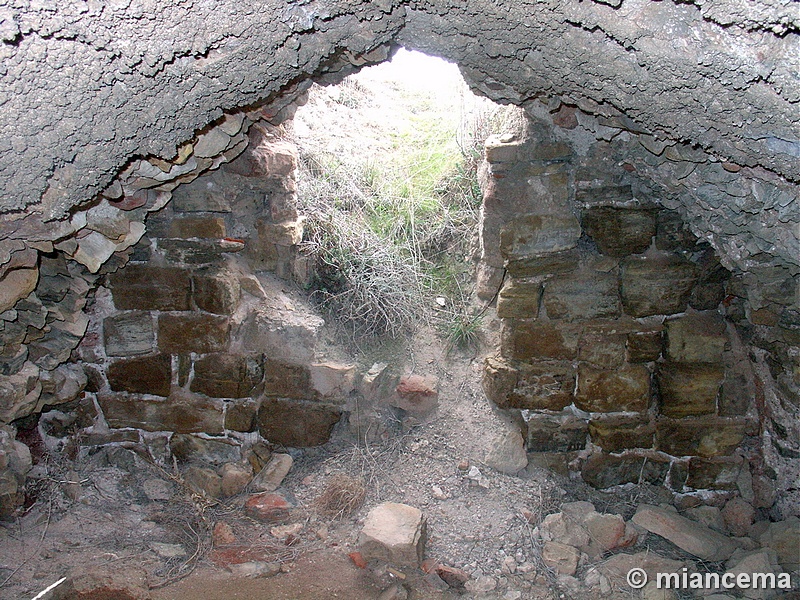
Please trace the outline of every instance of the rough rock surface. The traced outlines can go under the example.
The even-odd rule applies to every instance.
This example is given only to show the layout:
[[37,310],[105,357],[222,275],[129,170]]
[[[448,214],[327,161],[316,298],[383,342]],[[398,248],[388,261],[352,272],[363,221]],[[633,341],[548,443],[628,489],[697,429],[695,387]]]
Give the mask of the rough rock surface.
[[359,538],[360,551],[366,560],[377,559],[400,565],[417,567],[423,558],[427,536],[426,529],[426,519],[420,510],[409,505],[387,502],[374,507],[367,516]]
[[719,561],[728,559],[736,548],[735,544],[728,538],[698,523],[693,522],[672,511],[657,507],[645,505],[641,505],[632,519],[635,524],[669,540],[682,549],[704,560]]

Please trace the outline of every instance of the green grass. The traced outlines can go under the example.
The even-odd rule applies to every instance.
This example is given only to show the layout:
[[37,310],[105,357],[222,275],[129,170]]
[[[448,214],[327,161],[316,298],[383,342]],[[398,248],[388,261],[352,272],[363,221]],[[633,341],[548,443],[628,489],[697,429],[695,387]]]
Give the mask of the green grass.
[[[317,274],[309,287],[313,295],[355,335],[374,334],[396,336],[410,328],[415,320],[434,318],[432,298],[440,295],[448,298],[447,326],[441,329],[451,346],[468,347],[476,343],[481,320],[466,316],[464,308],[468,302],[473,269],[466,256],[476,232],[481,193],[476,172],[488,130],[463,133],[469,126],[452,107],[442,107],[434,96],[411,95],[388,86],[384,93],[400,96],[404,109],[395,126],[389,122],[381,130],[383,151],[366,154],[356,147],[352,152],[329,152],[326,147],[301,145],[301,171],[298,179],[301,211],[308,216],[304,251],[315,259]],[[373,100],[367,87],[351,84],[331,95],[338,111],[350,111],[345,121],[355,123],[359,117],[359,107],[370,106]],[[355,303],[358,310],[347,310],[346,303]]]

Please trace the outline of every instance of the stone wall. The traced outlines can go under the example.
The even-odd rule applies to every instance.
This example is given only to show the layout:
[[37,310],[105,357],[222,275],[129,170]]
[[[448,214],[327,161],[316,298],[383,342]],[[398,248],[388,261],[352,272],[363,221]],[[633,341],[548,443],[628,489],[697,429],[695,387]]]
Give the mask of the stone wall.
[[289,277],[303,229],[295,207],[296,148],[276,136],[276,129],[264,123],[251,126],[249,149],[231,163],[175,190],[171,204],[147,218],[148,234],[134,248],[127,265],[106,277],[93,304],[89,332],[76,354],[90,374],[89,397],[95,398],[99,413],[96,420],[112,437],[134,429],[184,434],[200,433],[218,436],[257,431],[273,443],[291,446],[315,446],[327,441],[354,384],[354,366],[315,361],[315,350],[321,319],[290,305],[273,274]]
[[[747,379],[755,391],[736,405],[757,406],[759,444],[784,489],[797,488],[790,466],[798,456],[798,386],[800,382],[800,209],[798,205],[798,16],[785,1],[662,4],[649,1],[501,3],[483,1],[267,2],[255,6],[201,1],[187,7],[171,3],[88,7],[72,1],[49,7],[24,1],[0,11],[1,91],[0,191],[0,418],[5,424],[50,407],[75,402],[87,382],[79,368],[67,363],[78,342],[100,344],[83,308],[102,280],[139,252],[147,215],[163,209],[174,195],[178,229],[153,221],[154,257],[178,261],[179,276],[190,283],[184,317],[234,319],[195,304],[207,283],[204,269],[248,239],[240,255],[287,276],[291,246],[298,234],[296,215],[265,208],[257,221],[239,221],[238,214],[255,195],[277,199],[293,193],[281,183],[254,184],[262,159],[252,156],[231,169],[219,170],[263,137],[252,122],[281,123],[313,79],[328,84],[365,65],[385,60],[398,43],[457,61],[472,88],[496,100],[518,104],[549,125],[535,133],[518,207],[498,207],[494,219],[521,216],[515,229],[485,231],[483,287],[490,290],[509,260],[523,264],[531,251],[553,254],[537,273],[512,273],[501,303],[525,314],[506,318],[527,320],[541,293],[542,321],[561,320],[574,329],[576,360],[584,369],[608,369],[581,349],[581,339],[607,335],[585,330],[571,298],[578,294],[595,320],[656,319],[637,315],[656,309],[627,284],[614,301],[613,281],[636,280],[658,262],[662,273],[682,273],[691,309],[724,313],[726,342],[749,372],[724,376],[723,390]],[[667,352],[651,364],[631,360],[626,336],[625,373],[653,372],[657,385],[668,388],[688,367]],[[663,243],[645,252],[625,233],[653,226]],[[661,413],[660,395],[646,413],[687,423],[712,417]],[[635,348],[659,337],[648,327],[624,331]],[[713,256],[733,275],[725,285],[721,308],[714,306],[723,274]],[[615,221],[620,229],[599,243],[596,225]],[[187,389],[179,380],[180,360],[170,358],[171,388]],[[19,477],[24,459],[0,470],[6,482]],[[159,349],[147,354],[108,359],[112,363],[173,353]],[[516,161],[495,156],[491,163],[498,174]],[[548,274],[561,283],[538,285],[529,278]],[[743,418],[728,415],[717,401],[715,420]],[[527,229],[555,235],[527,240]],[[671,311],[682,310],[683,296],[678,293]],[[192,182],[207,171],[214,173],[206,183]],[[674,292],[671,279],[659,281],[663,290]],[[157,337],[159,308],[150,312]],[[559,385],[567,386],[571,373],[563,372]],[[186,241],[201,230],[205,241]],[[503,352],[516,341],[508,332]]]
[[[485,393],[501,408],[525,412],[528,450],[542,463],[571,462],[585,480],[599,487],[641,482],[663,483],[679,494],[712,488],[757,496],[758,506],[773,506],[776,468],[785,490],[793,485],[794,470],[789,459],[796,450],[796,436],[775,434],[784,425],[768,420],[772,409],[764,407],[763,382],[757,377],[759,345],[778,355],[796,347],[791,328],[781,327],[777,315],[794,315],[791,297],[773,308],[772,344],[760,344],[745,316],[759,314],[750,302],[741,273],[724,268],[710,244],[693,233],[681,214],[664,206],[651,180],[642,180],[642,139],[633,132],[619,129],[606,141],[597,138],[598,122],[573,107],[545,108],[531,104],[526,125],[517,132],[489,138],[483,172],[482,247],[479,293],[488,300],[500,287],[496,307],[502,322],[502,343],[497,354],[487,358],[484,375]],[[765,445],[782,448],[772,456],[771,467],[762,460]],[[796,381],[783,390],[783,403],[796,397]],[[770,380],[766,385],[777,395],[781,387]],[[791,367],[782,373],[787,383],[792,377]]]

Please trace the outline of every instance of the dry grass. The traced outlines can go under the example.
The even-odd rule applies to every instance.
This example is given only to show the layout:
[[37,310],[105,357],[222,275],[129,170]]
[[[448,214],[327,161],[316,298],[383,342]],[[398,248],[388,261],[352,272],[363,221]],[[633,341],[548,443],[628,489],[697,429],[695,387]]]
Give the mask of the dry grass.
[[[450,313],[456,313],[459,326],[450,341],[459,346],[475,345],[477,321],[467,316],[474,267],[468,259],[477,230],[478,210],[482,197],[477,175],[486,136],[507,126],[513,111],[474,99],[464,86],[458,94],[443,99],[434,92],[411,91],[402,84],[363,80],[354,75],[335,88],[312,88],[310,102],[298,112],[296,142],[300,149],[298,194],[301,210],[307,217],[303,250],[313,263],[315,274],[308,286],[313,298],[352,341],[372,336],[400,337],[409,334],[418,324],[453,323]],[[448,314],[436,308],[434,297],[447,297]]]
[[354,339],[364,336],[385,335],[396,337],[408,332],[414,322],[419,306],[420,274],[408,262],[397,247],[384,241],[351,214],[333,212],[324,216],[317,213],[308,218],[303,251],[315,261],[314,277],[311,283],[312,297]]
[[317,509],[324,515],[335,518],[340,518],[348,516],[357,510],[363,505],[366,495],[366,488],[362,479],[340,473],[332,476],[317,501]]

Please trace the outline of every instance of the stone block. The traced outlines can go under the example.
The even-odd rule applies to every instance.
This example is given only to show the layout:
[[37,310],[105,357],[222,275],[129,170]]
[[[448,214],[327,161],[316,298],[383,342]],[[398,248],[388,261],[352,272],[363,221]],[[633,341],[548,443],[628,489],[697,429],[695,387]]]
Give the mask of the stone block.
[[231,163],[228,167],[230,171],[246,177],[282,178],[292,176],[297,168],[298,158],[298,151],[297,146],[287,141],[278,140],[262,141],[262,142],[243,153],[241,157]]
[[732,555],[737,546],[729,538],[702,525],[692,521],[672,511],[658,507],[642,504],[632,518],[633,523],[668,540],[685,551],[703,560],[714,562],[726,560]]
[[255,303],[244,318],[239,330],[239,336],[244,347],[261,349],[270,356],[277,356],[305,363],[314,362],[314,350],[319,340],[321,327],[324,323],[322,318],[299,309],[287,298],[270,286],[269,293],[275,305],[264,303]]
[[[530,161],[563,161],[568,159],[574,155],[569,144],[565,142],[547,140],[549,141],[538,141],[527,148],[526,159]],[[566,180],[563,185],[566,185]]]
[[[634,196],[630,185],[602,185],[598,186],[590,183],[594,180],[598,179],[599,174],[595,168],[588,172],[585,167],[576,174],[576,178],[581,184],[576,192],[576,202],[580,205],[612,206],[630,203]],[[602,157],[592,157],[592,160],[602,160]]]
[[310,447],[322,445],[329,440],[334,425],[340,420],[342,411],[340,407],[316,403],[312,403],[279,398],[264,398],[259,409],[257,417],[258,429],[262,436],[271,442],[289,447]]
[[617,514],[603,514],[595,512],[588,512],[584,517],[584,526],[589,534],[591,542],[585,550],[592,557],[597,558],[605,552],[634,544],[637,537],[632,527],[627,527],[623,517]]
[[277,223],[265,220],[258,220],[256,226],[259,238],[262,243],[273,244],[279,246],[294,246],[298,244],[302,241],[303,229],[303,220],[288,221]]
[[427,414],[438,406],[438,379],[431,376],[424,376],[413,374],[407,374],[402,376],[395,390],[395,394],[389,401],[390,405],[414,414]]
[[589,421],[589,432],[592,442],[607,452],[620,452],[624,450],[638,448],[652,448],[654,444],[655,424],[637,417],[619,416],[605,418],[593,419]]
[[740,497],[736,497],[729,500],[722,509],[721,514],[728,532],[734,537],[743,537],[747,535],[755,519],[755,510],[752,505]]
[[564,575],[573,576],[576,572],[580,556],[580,552],[576,547],[558,542],[550,541],[544,543],[541,553],[542,560],[547,567],[554,570],[560,575]]
[[640,331],[636,331],[628,333],[626,343],[628,361],[634,363],[651,362],[659,359],[663,349],[663,330]]
[[718,312],[704,312],[691,314],[666,321],[667,347],[667,359],[673,362],[698,363],[721,363],[728,340],[726,333],[726,326],[723,318]]
[[543,284],[537,280],[527,280],[509,279],[500,291],[497,300],[497,313],[500,318],[536,319],[538,316]]
[[712,529],[719,532],[724,533],[725,529],[725,525],[719,508],[715,506],[700,505],[696,507],[685,509],[684,513],[687,517]]
[[247,515],[259,521],[271,523],[283,521],[288,517],[293,506],[284,496],[275,492],[262,492],[264,493],[254,494],[249,497],[245,503],[244,510]]
[[[615,588],[624,589],[628,586],[626,579],[628,573],[635,568],[642,568],[647,574],[649,581],[656,581],[659,573],[678,573],[686,566],[684,562],[665,558],[650,548],[637,554],[618,553],[596,565],[598,570]],[[662,597],[662,600],[668,600],[669,597]],[[643,596],[641,600],[650,600]]]
[[150,600],[151,596],[148,590],[147,574],[143,569],[131,568],[122,569],[111,567],[94,566],[88,567],[81,566],[71,569],[67,574],[67,579],[45,596],[50,600]]
[[800,518],[793,516],[783,521],[769,523],[766,530],[760,535],[759,540],[762,547],[769,548],[776,552],[779,562],[786,571],[792,571],[800,568]]
[[148,431],[169,431],[181,433],[196,433],[203,432],[211,434],[223,433],[223,402],[189,394],[182,392],[175,392],[169,398],[157,401],[139,396],[117,393],[98,393],[98,400],[106,420],[111,428],[139,428]]
[[527,423],[528,430],[527,437],[527,447],[530,452],[567,452],[585,449],[588,432],[588,426],[587,421],[578,418],[571,414],[552,415],[548,414],[532,414]]
[[417,568],[423,559],[427,537],[427,522],[422,512],[417,508],[403,504],[387,502],[374,507],[368,514],[359,537],[359,545],[361,553],[365,560],[381,560],[395,565]]
[[399,382],[399,377],[392,373],[387,363],[374,363],[366,373],[362,377],[359,386],[359,390],[366,401],[371,402],[379,401],[388,397]]
[[318,395],[323,398],[342,401],[350,396],[355,389],[356,367],[352,364],[342,364],[329,362],[309,364],[311,386]]
[[576,458],[578,453],[574,451],[569,453],[563,452],[527,452],[529,466],[527,470],[531,471],[531,466],[553,472],[565,477],[568,477],[570,473],[569,467],[569,463]]
[[514,475],[526,467],[528,463],[525,447],[525,440],[516,425],[510,425],[493,438],[483,461],[487,466],[500,472]]
[[[480,300],[487,301],[493,301],[503,282],[504,271],[501,267],[492,266],[486,263],[483,257],[476,267],[475,284],[475,293]],[[301,281],[310,281],[310,274],[301,279]],[[502,262],[502,258],[498,262]]]
[[664,363],[658,365],[657,374],[657,379],[660,392],[660,412],[666,416],[678,418],[695,415],[713,414],[716,410],[718,396],[725,374],[722,365],[700,364],[684,364]]
[[252,485],[252,489],[259,492],[266,491],[274,491],[278,489],[293,465],[293,460],[291,455],[282,453],[273,453],[269,461],[253,479]]
[[308,365],[295,364],[276,359],[266,358],[264,362],[264,394],[268,396],[309,400],[316,398],[316,394],[311,385],[311,374]]
[[101,446],[111,444],[119,445],[132,444],[136,444],[140,442],[140,432],[136,430],[112,430],[107,432],[92,432],[80,436],[79,440],[80,446]]
[[490,356],[485,359],[482,380],[482,386],[488,398],[497,405],[502,408],[507,408],[508,397],[516,387],[519,375],[519,371],[501,358],[496,356]]
[[167,260],[171,263],[179,263],[191,265],[200,265],[217,264],[224,260],[224,254],[240,252],[246,247],[243,241],[226,238],[218,239],[199,238],[189,239],[170,238],[160,240],[159,248],[164,251]]
[[726,295],[724,282],[716,281],[699,281],[692,290],[688,305],[697,310],[713,310],[717,308],[724,299]]
[[573,215],[529,215],[516,217],[501,230],[500,246],[503,257],[510,261],[523,259],[548,253],[561,252],[575,247],[581,234],[581,227]]
[[257,236],[251,240],[248,246],[248,256],[256,270],[282,271],[287,269],[293,261],[295,254],[294,249],[300,242],[302,238],[303,226],[302,220],[287,221],[279,223],[274,223],[267,220],[259,220],[257,224]]
[[487,138],[484,145],[485,151],[484,155],[487,162],[492,163],[505,163],[516,162],[522,148],[524,148],[524,144],[517,139],[513,134],[506,134],[504,135],[492,135]]
[[573,274],[555,277],[547,282],[544,289],[543,302],[549,318],[554,319],[563,319],[571,321],[584,319],[605,318],[612,318],[620,315],[620,309],[617,277],[610,274],[577,272]]
[[575,502],[563,504],[568,509],[561,512],[548,514],[540,524],[540,531],[542,540],[548,542],[555,541],[578,548],[588,546],[591,540],[587,531],[584,527],[584,518],[596,510],[590,502]]
[[121,310],[152,310],[175,311],[188,310],[191,286],[189,272],[183,269],[168,267],[158,267],[132,264],[125,267],[110,276],[109,281],[115,306]]
[[257,401],[250,399],[242,399],[226,403],[225,420],[225,429],[240,432],[251,432],[256,430],[256,417],[259,406]]
[[221,489],[222,497],[230,497],[240,494],[249,485],[253,478],[252,470],[249,464],[235,463],[229,463],[224,465],[220,468],[218,473],[221,479]]
[[[792,576],[787,573],[791,569],[786,569],[779,565],[775,553],[768,549],[758,549],[744,553],[737,553],[729,560],[726,566],[726,575],[732,576],[732,581],[745,579],[750,582],[750,589],[745,591],[744,597],[754,600],[767,600],[776,598],[784,600],[798,597],[798,587],[796,583],[792,585]],[[791,587],[796,591],[785,593],[779,592],[777,596],[774,587],[787,589]],[[796,560],[800,563],[800,554]]]
[[241,289],[238,277],[229,271],[211,272],[198,273],[193,276],[193,297],[195,306],[199,309],[211,313],[223,315],[230,315],[236,310],[241,296]]
[[501,334],[501,348],[503,357],[519,360],[545,359],[572,360],[577,357],[578,345],[581,327],[575,324],[547,321],[514,320],[504,322]]
[[672,251],[693,250],[698,241],[697,237],[693,234],[678,212],[670,210],[662,210],[657,213],[656,237],[655,242],[658,249],[664,251]]
[[107,377],[110,388],[115,391],[145,394],[150,394],[167,397],[170,393],[172,378],[172,361],[170,355],[160,354],[159,355],[129,358],[116,360],[108,366]]
[[644,412],[648,410],[650,399],[650,374],[646,367],[639,365],[626,365],[614,370],[598,369],[582,363],[578,369],[578,388],[575,401],[578,407],[588,412]]
[[620,290],[623,307],[626,313],[634,317],[644,317],[654,315],[666,315],[684,312],[697,277],[697,268],[690,262],[675,255],[649,257],[630,257],[623,260],[621,266]]
[[238,462],[241,458],[241,446],[234,441],[225,438],[217,439],[209,439],[190,434],[180,433],[174,433],[170,440],[170,450],[173,457],[180,463],[200,463],[216,467],[229,463]]
[[740,417],[746,415],[755,394],[753,390],[754,386],[753,381],[749,374],[741,371],[749,368],[749,364],[726,365],[724,379],[717,402],[717,410],[720,417]]
[[19,268],[14,270],[8,271],[0,281],[0,312],[4,312],[14,307],[17,302],[26,297],[35,289],[39,279],[39,273],[38,269]]
[[131,356],[151,353],[155,345],[155,334],[152,315],[148,312],[134,311],[107,317],[103,322],[103,332],[106,355],[111,356]]
[[230,325],[227,317],[202,313],[187,313],[185,314],[160,314],[158,318],[158,347],[162,352],[174,354],[185,354],[190,352],[201,353],[219,352],[225,350],[228,345],[228,340]]
[[226,228],[224,218],[217,216],[189,216],[172,219],[170,222],[168,236],[175,238],[208,238],[217,239],[226,237]]
[[524,363],[520,364],[515,386],[506,396],[503,404],[496,402],[501,408],[513,408],[535,410],[548,410],[559,411],[573,402],[573,392],[575,384],[575,371],[571,363],[563,361],[543,361],[528,365]]
[[42,371],[40,377],[42,392],[40,397],[39,406],[48,405],[52,406],[72,402],[77,399],[88,383],[88,379],[83,367],[79,364],[69,363],[60,366],[52,371]]
[[621,366],[625,360],[626,354],[626,343],[628,335],[625,327],[613,322],[608,324],[590,325],[586,326],[580,338],[578,357],[580,361],[589,363],[594,366],[607,369],[617,368]]
[[585,460],[582,466],[581,475],[584,481],[599,489],[604,489],[618,485],[622,485],[630,483],[650,483],[654,485],[662,485],[669,472],[669,462],[663,461],[657,461],[638,456],[619,456],[603,453],[595,453]]
[[656,427],[656,448],[668,454],[675,456],[698,456],[706,458],[729,455],[743,442],[746,430],[745,424],[741,421],[718,418],[707,417],[695,419],[677,419],[659,418]]
[[0,519],[8,519],[12,517],[18,508],[24,502],[24,494],[17,477],[11,471],[7,470],[0,470]]
[[194,362],[194,378],[190,386],[191,391],[213,397],[232,398],[243,398],[249,396],[255,387],[263,379],[263,374],[260,357],[223,353],[214,353],[201,357]]
[[177,187],[172,193],[172,206],[175,211],[184,212],[220,212],[224,213],[231,212],[231,201],[228,190],[228,182],[217,176],[203,177],[191,182]]
[[582,214],[582,224],[587,233],[594,241],[602,254],[618,257],[643,253],[650,245],[653,237],[656,233],[656,214],[654,210],[650,209],[607,206],[593,206],[584,210]]
[[209,468],[196,466],[191,466],[183,472],[183,480],[188,487],[197,494],[216,499],[223,498],[222,483],[222,478],[213,470]]
[[738,457],[708,459],[693,457],[688,462],[684,484],[688,488],[701,490],[706,489],[733,491],[737,489],[737,480],[743,468],[742,460]]
[[508,261],[507,266],[508,273],[515,279],[523,279],[565,273],[570,273],[578,269],[580,258],[580,252],[576,247],[568,250]]

